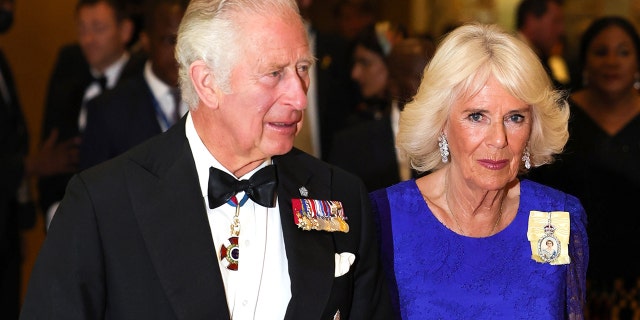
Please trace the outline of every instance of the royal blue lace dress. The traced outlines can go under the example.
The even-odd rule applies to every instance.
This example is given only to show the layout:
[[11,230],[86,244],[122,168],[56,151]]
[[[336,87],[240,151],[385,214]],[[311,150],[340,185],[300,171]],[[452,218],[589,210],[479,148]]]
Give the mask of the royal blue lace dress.
[[[505,229],[492,236],[484,238],[474,238],[458,235],[447,228],[436,219],[425,202],[414,180],[409,180],[370,194],[379,229],[383,261],[397,312],[401,319],[582,319],[585,294],[585,281],[588,252],[585,212],[576,198],[528,180],[522,180],[520,204],[516,217]],[[529,214],[530,210],[543,211],[569,211],[571,220],[569,250],[571,264],[557,265],[536,262],[532,258],[531,246],[527,236]]]

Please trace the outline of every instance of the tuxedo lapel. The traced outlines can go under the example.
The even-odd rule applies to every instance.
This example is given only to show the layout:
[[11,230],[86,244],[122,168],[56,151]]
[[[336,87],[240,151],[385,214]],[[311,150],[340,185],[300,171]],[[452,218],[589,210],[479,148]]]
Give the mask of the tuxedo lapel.
[[230,319],[224,291],[224,287],[213,247],[213,242],[192,154],[185,133],[184,119],[165,135],[155,139],[165,140],[140,151],[132,156],[133,163],[128,167],[128,175],[137,187],[131,191],[134,211],[156,272],[168,298],[179,319]]
[[331,233],[322,231],[304,231],[296,226],[293,219],[292,205],[291,200],[295,198],[301,198],[299,188],[304,186],[308,192],[308,198],[330,200],[330,172],[313,172],[308,169],[312,167],[303,164],[306,160],[301,151],[295,149],[286,155],[274,158],[274,162],[277,166],[279,183],[278,190],[278,200],[291,284],[292,297],[286,313],[285,319],[316,319],[321,317],[330,295],[334,277],[335,251]]

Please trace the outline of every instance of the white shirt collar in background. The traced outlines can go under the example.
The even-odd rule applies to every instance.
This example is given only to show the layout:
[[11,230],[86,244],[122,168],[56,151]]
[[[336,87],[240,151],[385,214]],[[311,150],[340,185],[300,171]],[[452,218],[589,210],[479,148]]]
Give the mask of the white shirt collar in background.
[[[167,130],[173,123],[167,123],[162,119],[172,119],[176,108],[173,96],[171,92],[172,87],[171,87],[157,77],[152,70],[152,61],[146,61],[144,69],[144,77],[151,90],[153,96],[164,116],[157,114],[157,119],[163,132]],[[186,111],[186,105],[182,100],[178,107],[180,118]]]

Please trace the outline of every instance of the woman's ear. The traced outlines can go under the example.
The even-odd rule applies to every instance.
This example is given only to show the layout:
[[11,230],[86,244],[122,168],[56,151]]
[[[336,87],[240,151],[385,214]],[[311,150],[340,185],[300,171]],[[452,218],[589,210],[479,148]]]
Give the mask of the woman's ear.
[[198,95],[200,102],[200,104],[206,107],[217,109],[219,100],[218,94],[222,91],[217,87],[214,74],[205,62],[201,60],[197,60],[190,65],[189,72],[191,80]]

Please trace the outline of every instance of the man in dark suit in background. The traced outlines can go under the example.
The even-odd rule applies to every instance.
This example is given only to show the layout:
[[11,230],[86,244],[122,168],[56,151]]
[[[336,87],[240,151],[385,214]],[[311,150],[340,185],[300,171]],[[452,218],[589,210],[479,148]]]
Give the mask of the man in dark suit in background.
[[319,60],[313,65],[310,73],[311,83],[307,93],[308,97],[308,104],[304,119],[305,123],[301,132],[295,139],[294,146],[319,158],[326,160],[336,132],[344,128],[345,121],[352,112],[358,98],[358,92],[357,85],[350,78],[350,49],[347,41],[338,35],[321,32],[313,27],[309,14],[313,0],[296,0],[301,11],[309,37],[310,45],[314,56]]
[[[60,52],[50,79],[45,107],[42,133],[45,138],[56,129],[59,133],[59,138],[64,140],[79,136],[83,130],[86,122],[86,102],[97,96],[105,90],[114,87],[119,81],[140,72],[144,64],[144,58],[137,54],[130,54],[125,47],[132,37],[133,25],[125,12],[122,0],[79,0],[76,9],[78,44],[63,47]],[[49,221],[63,196],[65,188],[72,175],[65,174],[40,179],[39,184],[40,204]]]
[[291,147],[307,104],[308,72],[314,61],[303,24],[294,0],[192,0],[181,23],[176,48],[182,94],[191,111],[168,131],[115,158],[78,174],[72,179],[33,270],[22,315],[22,319],[343,319],[391,319],[389,300],[380,265],[375,231],[365,188],[358,178]]
[[149,58],[142,73],[125,80],[113,89],[87,103],[88,114],[87,125],[83,134],[83,142],[80,149],[80,168],[84,169],[114,157],[147,139],[168,129],[186,112],[186,105],[181,103],[178,87],[178,68],[174,53],[178,27],[187,5],[188,0],[155,0],[147,3],[143,30],[141,34],[141,44]]
[[[0,315],[7,319],[17,319],[20,302],[20,283],[21,249],[19,232],[21,219],[31,219],[35,212],[22,212],[21,207],[25,204],[18,200],[21,186],[26,186],[25,171],[25,160],[28,150],[28,138],[26,126],[15,88],[11,71],[3,53],[0,50],[0,194]],[[13,21],[13,1],[0,0],[0,34],[10,29]]]
[[564,86],[555,75],[549,64],[549,60],[552,56],[554,46],[558,45],[564,33],[564,18],[562,4],[563,0],[522,0],[518,6],[516,16],[516,20],[517,36],[528,44],[536,53],[547,71],[555,86],[562,90]]
[[[75,167],[78,156],[72,152],[73,140],[55,144],[57,140],[57,132],[51,135],[37,153],[29,155],[29,142],[28,133],[11,70],[2,51],[0,49],[0,319],[17,319],[20,305],[21,264],[22,260],[20,230],[33,227],[35,212],[29,188],[29,178],[72,171]],[[0,34],[7,32],[13,24],[14,0],[0,0]]]
[[435,45],[430,39],[422,38],[407,38],[394,45],[387,59],[387,65],[389,72],[389,90],[393,99],[390,112],[381,118],[368,121],[343,130],[336,135],[332,150],[329,155],[329,162],[357,175],[363,180],[368,190],[372,191],[390,186],[398,182],[411,178],[415,173],[411,170],[408,162],[398,157],[395,145],[395,137],[397,132],[400,113],[405,104],[410,101],[416,93],[425,67],[435,52]]

